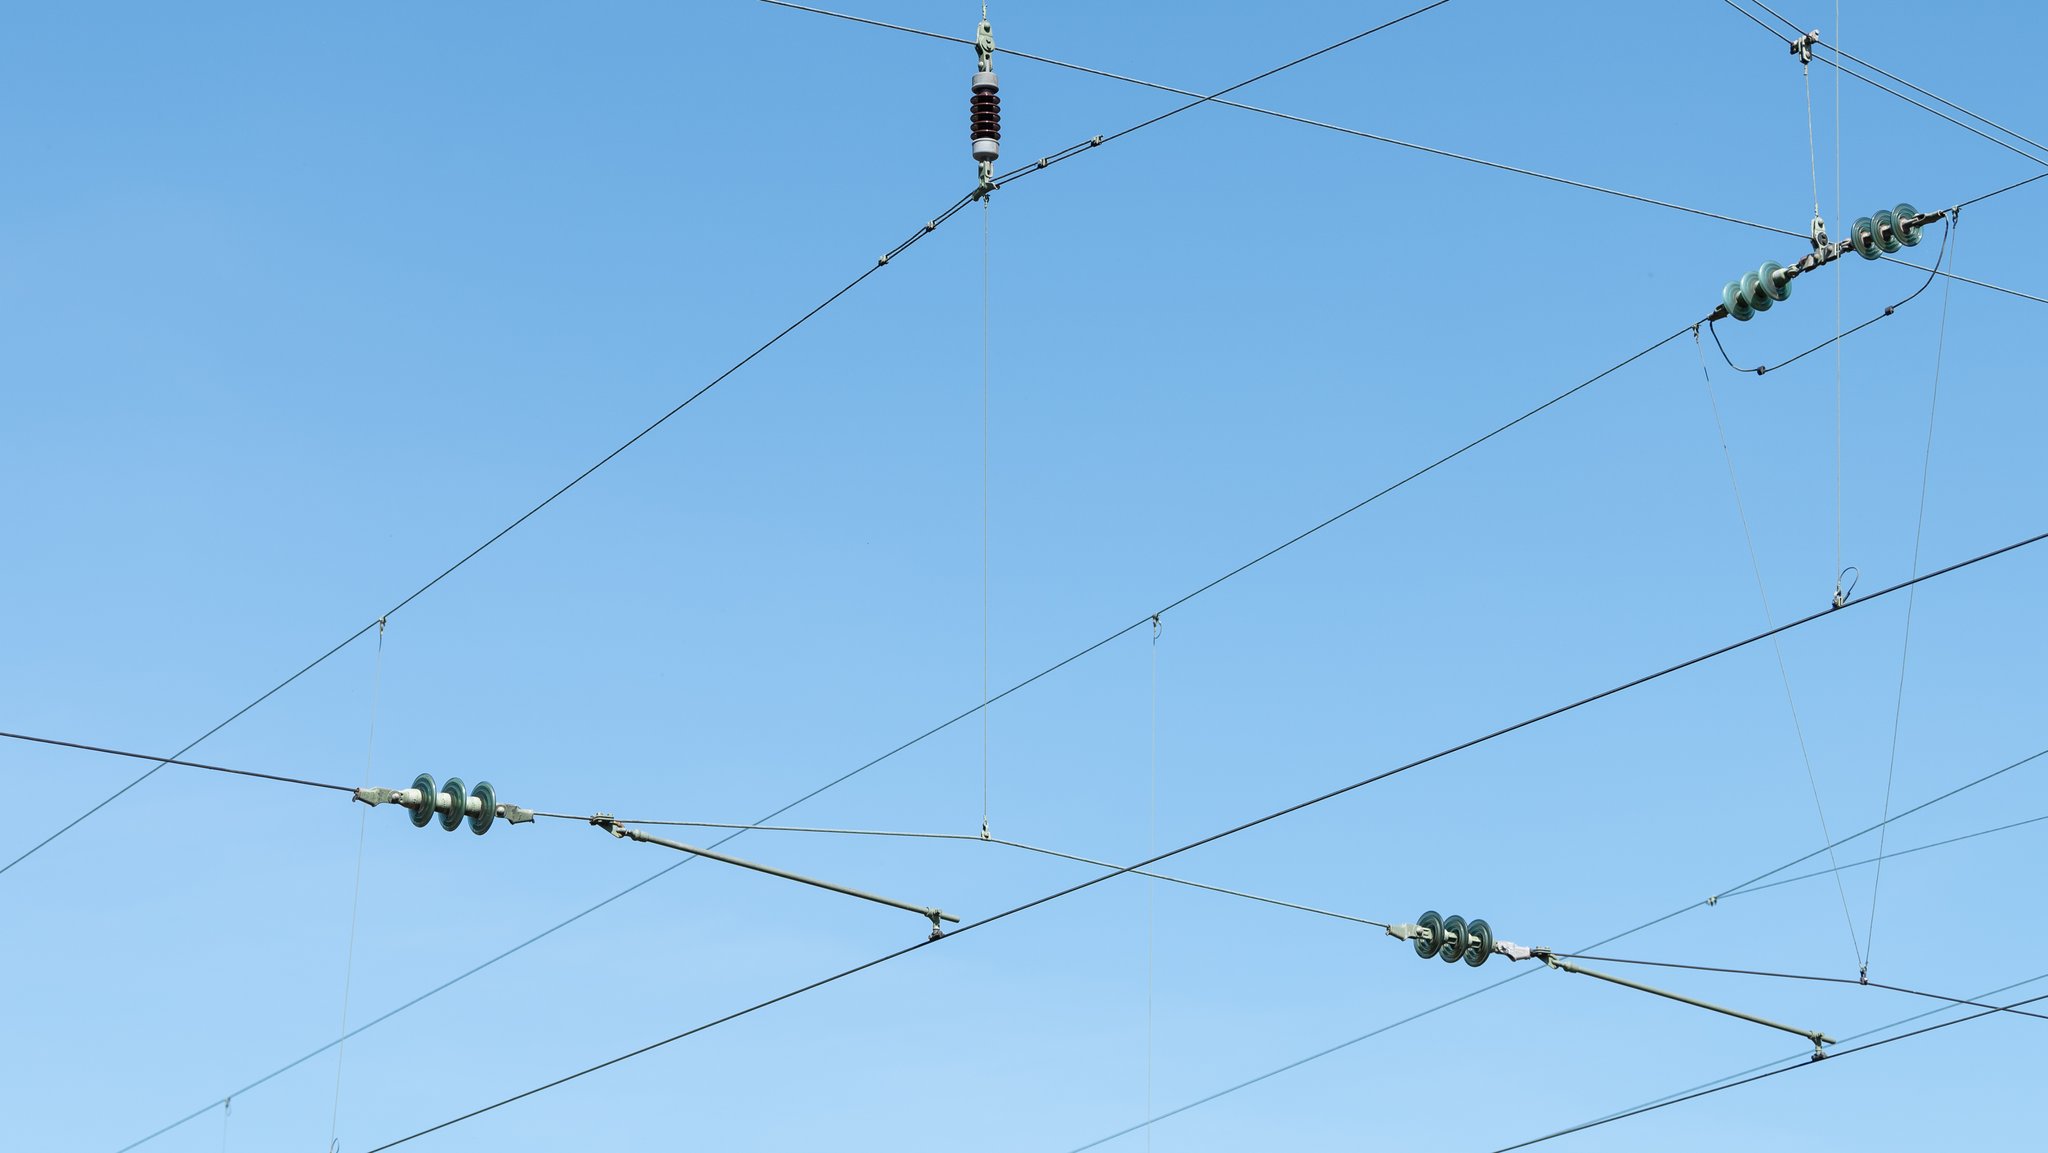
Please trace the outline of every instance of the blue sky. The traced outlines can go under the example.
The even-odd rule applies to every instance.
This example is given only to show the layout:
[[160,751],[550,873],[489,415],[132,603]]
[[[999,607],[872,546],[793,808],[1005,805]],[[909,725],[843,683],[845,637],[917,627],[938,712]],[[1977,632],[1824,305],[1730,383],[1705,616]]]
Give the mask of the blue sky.
[[[971,49],[755,3],[672,5],[44,10],[17,14],[1,48],[1,475],[4,729],[168,755],[352,634],[831,294],[973,186],[964,120]],[[2044,531],[2038,301],[1942,280],[1874,326],[1776,373],[1738,374],[1690,334],[1167,614],[998,702],[987,719],[987,815],[996,837],[1126,864],[1757,633],[1825,607],[1841,557],[1869,592],[1911,577],[1924,461],[1923,571]],[[988,680],[1022,681],[1707,314],[1726,279],[1805,250],[1794,238],[1218,107],[1200,107],[1015,182],[989,205]],[[555,812],[750,823],[974,706],[982,692],[982,208],[971,206],[464,567],[371,631],[194,749],[196,760],[350,785],[489,778],[505,801]],[[1903,592],[1788,632],[1739,651],[1176,858],[1170,874],[1382,922],[1459,912],[1518,942],[1574,949],[1685,907],[1608,954],[1878,981],[1965,998],[2048,974],[2029,888],[2044,822],[1888,861],[1873,917],[1869,866],[1694,905],[1826,842],[1894,812],[2048,748],[2038,545],[1918,587],[1902,697]],[[603,1140],[761,1149],[990,1147],[1062,1153],[1531,968],[1427,964],[1370,926],[1122,876],[407,1144],[406,1148],[548,1149]],[[680,861],[567,820],[452,835],[330,792],[169,767],[5,873],[9,1146],[119,1150]],[[1811,109],[1786,46],[1724,4],[1524,6],[1459,0],[1234,94],[1248,103],[1800,232],[1818,195],[1831,226],[1901,201],[1946,208],[2043,168],[1816,62]],[[918,917],[695,860],[142,1146],[151,1149],[376,1147],[921,940]],[[1159,1149],[1350,1145],[1426,1132],[1481,1153],[1790,1055],[1800,1040],[1581,978],[1542,971],[1159,1122]],[[1194,90],[1217,90],[1407,11],[1407,5],[995,5],[1006,169],[1174,108],[1176,97],[1002,55],[1004,46]],[[1560,1140],[1557,1147],[1707,1149],[1772,1138],[1896,1144],[2027,1126],[2035,1020],[1980,1020]],[[1859,0],[1778,10],[1866,60],[2033,137],[2047,127],[2031,72],[2044,14],[2008,3],[1943,11]],[[978,920],[1103,871],[993,844],[754,831],[727,850]],[[783,814],[796,825],[975,834],[983,821],[983,727],[965,720]],[[1736,364],[1777,363],[1836,332],[1883,311],[1925,274],[1853,258],[1797,281],[1791,301],[1719,332]],[[1629,975],[1846,1038],[1936,1006],[1873,988],[1650,969]],[[9,741],[0,857],[11,861],[147,766]],[[2046,296],[2029,238],[2046,181],[1965,209],[1953,256],[1961,276]],[[1891,851],[2048,814],[2043,757],[1890,826]],[[866,3],[860,15],[971,37],[979,5]]]

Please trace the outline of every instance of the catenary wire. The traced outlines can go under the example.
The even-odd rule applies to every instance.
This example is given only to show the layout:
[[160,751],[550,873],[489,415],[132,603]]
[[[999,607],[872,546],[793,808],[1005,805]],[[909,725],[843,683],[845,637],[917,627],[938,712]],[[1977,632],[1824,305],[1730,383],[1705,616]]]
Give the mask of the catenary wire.
[[[1690,330],[1690,326],[1680,329],[1504,423],[1184,595],[1158,611],[1159,615],[1186,603],[1358,511],[1645,356]],[[990,697],[984,704],[969,708],[816,787],[761,818],[761,825],[856,777],[974,715],[977,710],[992,705],[1100,649],[1149,622],[1154,613],[1146,615]],[[458,983],[624,897],[695,859],[687,856],[610,895],[353,1030],[351,1037]],[[226,1096],[239,1095],[308,1060],[338,1043],[331,1041]],[[124,1153],[204,1113],[225,1098],[220,1098],[118,1151]],[[746,831],[742,829],[711,844],[718,847]],[[575,815],[553,814],[571,819],[588,820]]]
[[[1306,126],[1587,191],[1737,225],[1803,241],[1810,239],[1808,234],[1695,207],[1404,140],[1338,124],[1211,96],[1207,102]],[[1172,94],[1199,98],[1194,91],[1005,47],[998,53]],[[783,0],[760,0],[771,5],[956,44],[973,45],[973,40]],[[2048,298],[1945,272],[1947,276],[1975,286],[2048,305]],[[1988,199],[2048,175],[2043,173],[1977,198]],[[1093,146],[1091,139],[1047,159],[1061,159]],[[1925,272],[1930,270],[1912,262],[1893,258],[1890,263]],[[1035,163],[1001,178],[1006,181],[1037,168]],[[1961,207],[1977,202],[1963,201]]]
[[1940,568],[1862,597],[1839,609],[1833,607],[1720,647],[1559,706],[1252,819],[962,925],[944,936],[932,937],[876,957],[759,1002],[379,1146],[367,1153],[387,1150],[802,995],[937,944],[1014,917],[1124,875],[1264,825],[1512,733],[1619,694],[1824,617],[2048,539],[2048,531]]
[[1858,978],[1792,973],[1744,968],[1630,958],[1621,958],[1583,953],[1550,953],[1558,958],[1742,976],[1873,988],[1947,1003],[1954,1006],[1990,1009],[2048,1021],[2048,1014],[1989,1005],[1977,1000],[1961,998]]
[[[1892,851],[1845,864],[1841,868],[1848,869],[1896,858],[2038,823],[2048,820],[2048,813],[2037,816],[1905,849]],[[1735,892],[1721,895],[1719,899],[1746,894],[1827,874],[1828,870],[1821,870],[1752,886]]]
[[[1803,240],[1806,234],[1694,207],[1468,155],[1272,109],[1213,97],[1208,102],[1286,121],[1505,172]],[[1005,47],[998,53],[1175,95],[1197,97],[1203,95],[1195,91]],[[761,0],[771,5],[952,43],[971,45],[973,40],[841,12],[778,0]]]
[[[180,757],[344,649],[417,599],[682,411],[685,408],[851,291],[886,264],[886,259],[871,266],[648,425],[403,598],[398,603],[181,749],[177,754],[158,763],[2,867],[2,875],[170,764]],[[958,210],[963,200],[912,235],[893,252],[900,253]]]
[[[1152,1123],[1165,1120],[1313,1062],[1541,971],[1530,967],[1400,1019],[1210,1093],[1146,1120]],[[1627,938],[1692,911],[1714,905],[1718,900],[1746,891],[1759,880],[1776,875],[1824,852],[1825,848],[1799,856],[1709,898],[1693,902],[1582,947],[1581,954]],[[1894,822],[2048,755],[2047,747],[1892,816]],[[1082,1153],[1143,1128],[1143,1121],[1071,1149],[1068,1153]],[[1873,825],[1841,839],[1830,849],[1866,835],[1880,826]],[[2017,987],[2016,983],[1980,995],[1991,996]],[[1935,1009],[1892,1024],[1901,1024],[1942,1010]],[[1789,880],[1806,879],[1827,874],[1826,869]],[[1880,1030],[1874,1030],[1845,1039],[1854,1040]]]
[[[1117,868],[1116,863],[1010,839],[964,833],[882,830],[803,826],[780,826],[677,820],[635,820],[616,818],[619,825],[632,825],[739,830],[749,832],[773,832],[952,841],[995,845],[1102,868]],[[1388,923],[1158,872],[1135,869],[1131,873],[1156,880],[1279,907],[1384,929]],[[588,816],[536,811],[534,815],[588,824]]]
[[234,768],[199,762],[146,754],[54,738],[12,732],[0,731],[0,738],[65,748],[137,760],[154,761],[164,765],[176,765],[238,776],[269,780],[278,782],[349,793],[356,791],[352,786]]
[[[1610,1123],[1686,1102],[1811,1066],[1817,1062],[1802,1059],[1797,1063],[1744,1077],[1708,1088],[1701,1089],[1548,1133],[1542,1136],[1496,1149],[1491,1153],[1508,1153]],[[2022,1006],[2048,1000],[2048,994],[2042,994],[1915,1030],[1844,1049],[1836,1049],[1828,1055],[1827,1064],[1837,1059],[1996,1014],[2013,1012]]]
[[1933,100],[2035,148],[2048,152],[2048,146],[1995,121],[1974,112],[1894,74],[1831,43],[1826,45],[1833,52],[1845,59],[1905,86]]
[[[873,275],[976,198],[972,192],[957,201],[838,290],[613,450],[343,641],[179,751],[180,756],[352,643],[418,598],[704,395]],[[1266,71],[1244,81],[1106,136],[1100,136],[1001,177],[998,184],[1045,168],[1095,146],[1137,132],[1187,110],[1348,45],[1450,2],[1438,0]],[[2,875],[162,769],[159,763],[1,868]]]
[[[1688,1088],[1653,1099],[1643,1104],[1656,1104],[1669,1101],[1695,1091],[1732,1081],[1744,1076],[1790,1061],[1811,1061],[1805,1052],[1771,1060]],[[1944,1012],[1951,1011],[1951,1007],[1937,1006],[1909,1016],[1847,1036],[1841,1040],[1845,1043],[1873,1036]],[[2016,989],[2048,979],[2048,973],[2042,973],[1979,994],[1978,1000],[1982,1001]]]
[[[1839,60],[1832,60],[1816,54],[1815,58],[1828,63],[1839,72],[1872,86],[1998,146],[2037,164],[2048,165],[2048,161],[1916,100],[1846,66]],[[1724,0],[1725,4],[1746,17],[1785,44],[1792,45],[1794,41],[1775,30],[1732,0]],[[1759,2],[1759,6],[1783,22],[1784,18]],[[1797,26],[1784,21],[1798,32]],[[1820,44],[1826,43],[1817,39],[1813,43]],[[1826,45],[1834,52],[1833,45]]]
[[[694,393],[681,404],[644,429],[549,497],[426,583],[378,618],[363,627],[330,650],[209,731],[199,739],[202,741],[216,732],[326,660],[366,633],[380,622],[407,605],[532,516],[576,484],[644,437],[712,387],[764,352],[791,332],[835,302],[881,268],[884,267],[909,248],[972,202],[977,197],[973,192],[958,199],[942,213],[930,220],[908,238],[886,253],[873,265],[810,311],[756,349],[746,357]],[[1098,136],[1072,146],[1000,177],[998,184],[1010,181],[1036,171],[1043,170],[1059,162],[1080,154],[1110,140],[1123,137],[1160,122],[1179,113],[1209,101],[1216,97],[1242,88],[1285,70],[1333,51],[1381,30],[1394,26],[1413,17],[1449,2],[1449,0],[1435,0],[1435,2],[1375,26],[1336,43],[1308,54],[1261,73],[1208,97],[1202,97],[1180,107],[1145,120],[1108,136]],[[651,874],[646,878],[576,914],[401,1006],[400,1009],[409,1007],[599,909],[696,858],[687,857]],[[829,781],[779,808],[776,811],[763,818],[764,822],[794,808],[913,745],[965,718],[1008,695],[1008,692],[1023,687],[1023,683],[987,700],[975,709],[971,709],[876,759]],[[0,868],[0,874],[46,845],[150,776],[162,767],[161,763],[139,777],[28,851],[8,865]],[[304,1061],[339,1042],[332,1042],[260,1079],[249,1087],[251,1088]],[[207,1111],[218,1101],[125,1148],[131,1149]],[[346,1035],[351,1036],[386,1019],[400,1010],[393,1011],[371,1021]],[[1061,666],[1116,637],[1107,638],[1072,658],[1068,658],[1068,661],[1061,662]],[[1196,594],[1190,594],[1190,597],[1197,594],[1236,574],[1236,570],[1205,587]],[[1548,407],[1547,404],[1534,410],[1506,426],[1495,431],[1500,431],[1541,410],[1541,407]],[[1245,565],[1245,569],[1273,554],[1270,552]],[[1051,668],[1029,679],[1034,680],[1053,671]],[[196,741],[185,750],[181,750],[180,756],[200,742]],[[722,839],[711,847],[724,843],[725,840],[730,840],[730,837]],[[1456,456],[1467,450],[1461,449],[1451,455]],[[1129,629],[1122,630],[1115,637],[1130,631]],[[1434,464],[1423,470],[1425,472],[1437,466]],[[1406,483],[1406,479],[1395,486]],[[1318,529],[1308,530],[1312,533]],[[1490,438],[1493,434],[1481,440]],[[1276,548],[1272,553],[1280,550]],[[1348,515],[1348,514],[1339,514],[1339,516]],[[1296,541],[1303,537],[1295,538]],[[237,1091],[239,1093],[247,1089]],[[1602,376],[1606,375],[1606,373],[1602,373]],[[1302,536],[1308,535],[1306,532]],[[1292,540],[1288,544],[1294,543]]]

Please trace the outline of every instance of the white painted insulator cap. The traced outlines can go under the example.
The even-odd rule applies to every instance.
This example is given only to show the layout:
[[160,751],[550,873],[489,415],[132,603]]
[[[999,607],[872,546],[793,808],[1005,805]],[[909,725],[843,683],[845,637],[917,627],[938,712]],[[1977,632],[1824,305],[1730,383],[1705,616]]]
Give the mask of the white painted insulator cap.
[[973,159],[978,162],[997,160],[999,153],[998,140],[987,138],[975,138],[972,142],[971,150]]
[[985,89],[993,92],[998,89],[998,79],[996,74],[992,72],[978,72],[974,75],[970,89],[977,90]]

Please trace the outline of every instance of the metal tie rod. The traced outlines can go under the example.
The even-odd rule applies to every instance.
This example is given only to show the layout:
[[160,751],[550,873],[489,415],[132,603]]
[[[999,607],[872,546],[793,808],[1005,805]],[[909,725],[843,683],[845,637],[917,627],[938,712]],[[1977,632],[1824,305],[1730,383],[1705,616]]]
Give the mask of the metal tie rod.
[[1602,980],[1803,1037],[1813,1042],[1816,1061],[1823,1056],[1821,1046],[1835,1044],[1837,1040],[1819,1031],[1802,1029],[1739,1010],[1711,1003],[1675,992],[1655,987],[1615,975],[1583,967],[1545,952],[1537,952],[1536,956],[1553,968]]
[[941,922],[959,924],[960,918],[936,908],[918,905],[722,853],[712,849],[694,846],[624,826],[608,814],[599,813],[589,818],[590,824],[602,828],[616,837],[667,847],[682,852],[714,860],[924,916],[931,922],[931,938],[936,939],[942,935]]

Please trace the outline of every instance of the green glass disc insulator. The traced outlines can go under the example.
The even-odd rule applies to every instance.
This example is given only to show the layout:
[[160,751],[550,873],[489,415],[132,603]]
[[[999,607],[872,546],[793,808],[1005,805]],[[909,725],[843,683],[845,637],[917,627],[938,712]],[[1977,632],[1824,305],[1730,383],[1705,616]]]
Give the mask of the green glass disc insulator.
[[1903,246],[1899,237],[1895,217],[1890,210],[1879,210],[1871,217],[1877,245],[1886,253],[1897,253]]
[[469,794],[480,802],[479,812],[468,815],[469,827],[474,834],[481,835],[487,831],[495,819],[497,805],[494,788],[488,781],[479,781]]
[[1760,276],[1756,273],[1745,273],[1740,285],[1740,293],[1755,312],[1767,311],[1772,305],[1772,297],[1763,289]]
[[1443,922],[1443,942],[1438,951],[1439,957],[1447,963],[1455,963],[1461,959],[1469,944],[1469,935],[1463,917],[1454,914]]
[[436,788],[434,778],[430,775],[422,773],[418,775],[411,787],[420,790],[423,797],[423,803],[409,813],[410,820],[417,827],[425,827],[433,817]]
[[1868,260],[1876,260],[1881,255],[1875,239],[1873,220],[1867,216],[1856,220],[1851,227],[1851,245],[1858,255]]
[[1418,956],[1426,959],[1435,955],[1443,938],[1443,921],[1439,914],[1432,910],[1424,913],[1418,920],[1417,925],[1423,932],[1418,934],[1411,942]]
[[1465,963],[1475,968],[1481,966],[1492,953],[1496,942],[1490,926],[1482,919],[1474,919],[1468,924],[1467,929],[1471,942],[1464,955]]
[[464,784],[460,779],[451,777],[445,782],[444,791],[450,795],[451,801],[449,810],[440,814],[440,823],[444,830],[453,831],[463,823],[467,797]]
[[1738,321],[1746,322],[1752,318],[1754,311],[1742,296],[1740,282],[1730,281],[1724,285],[1722,300],[1723,307],[1729,316]]
[[1897,227],[1896,234],[1901,242],[1907,246],[1916,246],[1920,243],[1924,230],[1924,225],[1907,223],[1918,215],[1917,209],[1909,203],[1902,202],[1893,209],[1894,216]]
[[1774,301],[1782,302],[1789,298],[1791,287],[1791,279],[1783,275],[1784,271],[1783,266],[1774,261],[1766,261],[1759,269],[1757,275],[1765,293]]

